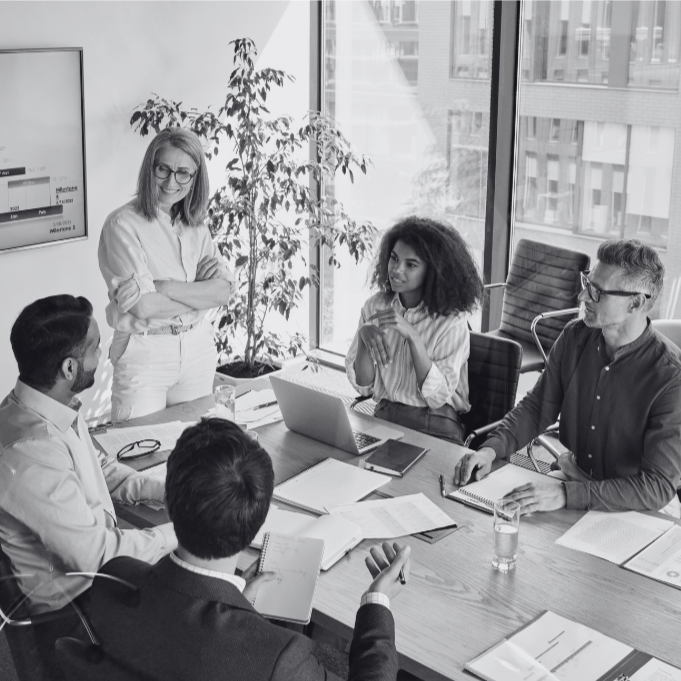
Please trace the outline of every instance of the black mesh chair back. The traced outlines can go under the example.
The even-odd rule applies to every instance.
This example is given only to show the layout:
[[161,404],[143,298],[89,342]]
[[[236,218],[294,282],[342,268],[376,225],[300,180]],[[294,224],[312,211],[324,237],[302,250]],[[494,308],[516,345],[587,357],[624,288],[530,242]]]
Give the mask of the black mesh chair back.
[[[553,245],[522,239],[516,245],[509,273],[504,289],[501,324],[498,330],[490,333],[519,341],[523,347],[524,355],[521,371],[541,370],[545,364],[535,345],[531,330],[532,321],[539,315],[548,311],[563,310],[578,306],[577,298],[581,289],[580,272],[589,269],[590,258],[587,254]],[[542,346],[547,354],[571,316],[567,315],[545,319],[537,328],[537,333]]]
[[[470,353],[468,365],[470,411],[462,416],[467,438],[474,431],[478,432],[484,427],[490,426],[504,417],[514,406],[518,384],[523,348],[515,341],[486,334],[470,331]],[[485,428],[486,433],[492,428]]]
[[[28,624],[13,625],[5,623],[3,630],[6,634],[7,640],[19,681],[43,681],[45,675],[39,651],[33,635],[32,627]],[[19,586],[13,573],[10,561],[0,546],[0,609],[5,617],[14,622],[18,621],[29,622],[29,615],[25,597]]]

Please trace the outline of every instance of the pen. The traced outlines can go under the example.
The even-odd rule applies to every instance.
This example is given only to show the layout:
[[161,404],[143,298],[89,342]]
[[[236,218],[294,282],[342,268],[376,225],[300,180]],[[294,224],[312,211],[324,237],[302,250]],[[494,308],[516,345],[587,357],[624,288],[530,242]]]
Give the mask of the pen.
[[252,408],[252,410],[256,410],[276,405],[277,401],[276,400],[264,404],[258,405]]
[[406,583],[406,578],[405,578],[403,569],[401,569],[399,573],[399,580],[400,584],[405,585]]
[[439,478],[441,497],[446,497],[447,496],[447,492],[445,487],[445,483],[444,474],[440,473]]

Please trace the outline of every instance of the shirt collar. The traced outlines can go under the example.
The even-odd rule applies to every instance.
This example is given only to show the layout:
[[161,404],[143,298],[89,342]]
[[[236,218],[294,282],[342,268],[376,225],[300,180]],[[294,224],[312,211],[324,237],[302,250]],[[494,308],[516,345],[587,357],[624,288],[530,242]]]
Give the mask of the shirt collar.
[[25,384],[18,378],[14,391],[15,395],[20,402],[36,412],[41,416],[55,425],[62,433],[66,433],[77,417],[80,406],[80,401],[76,398],[71,402],[71,406],[67,406],[59,402],[51,397]]
[[399,293],[394,293],[390,305],[403,315],[406,312],[414,313],[420,311],[425,308],[423,299],[416,307],[408,309],[403,306],[399,297]]
[[[649,342],[653,335],[653,328],[649,318],[647,320],[647,325],[642,334],[629,344],[623,346],[616,351],[612,361],[615,361],[625,356],[630,354]],[[599,347],[602,346],[605,350],[605,343],[601,332],[599,340]]]
[[223,580],[230,583],[238,589],[242,594],[247,582],[242,578],[235,575],[203,568],[189,563],[178,557],[174,551],[170,555],[170,559],[179,566],[189,571],[200,575]]

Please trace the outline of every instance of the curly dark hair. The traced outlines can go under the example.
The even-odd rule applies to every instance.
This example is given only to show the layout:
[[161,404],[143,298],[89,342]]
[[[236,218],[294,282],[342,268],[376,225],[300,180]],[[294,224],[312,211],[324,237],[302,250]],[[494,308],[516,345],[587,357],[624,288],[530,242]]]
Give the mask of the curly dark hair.
[[481,277],[469,246],[454,227],[428,218],[410,216],[401,220],[386,232],[383,236],[370,282],[386,293],[392,293],[388,272],[389,259],[396,242],[400,241],[414,250],[417,255],[428,266],[423,287],[424,296],[423,301],[428,313],[433,316],[474,311],[482,302],[484,290]]

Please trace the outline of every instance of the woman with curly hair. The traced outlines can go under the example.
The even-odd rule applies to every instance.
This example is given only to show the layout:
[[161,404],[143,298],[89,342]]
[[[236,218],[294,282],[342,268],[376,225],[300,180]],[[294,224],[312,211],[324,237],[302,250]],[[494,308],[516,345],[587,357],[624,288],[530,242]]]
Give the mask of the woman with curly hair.
[[351,384],[363,395],[372,395],[377,402],[376,417],[461,444],[463,431],[458,414],[469,411],[467,363],[470,347],[467,315],[480,304],[483,294],[483,283],[469,247],[454,227],[425,218],[408,217],[395,224],[383,237],[370,282],[380,290],[365,302],[361,314],[359,327],[346,358],[346,371]]

